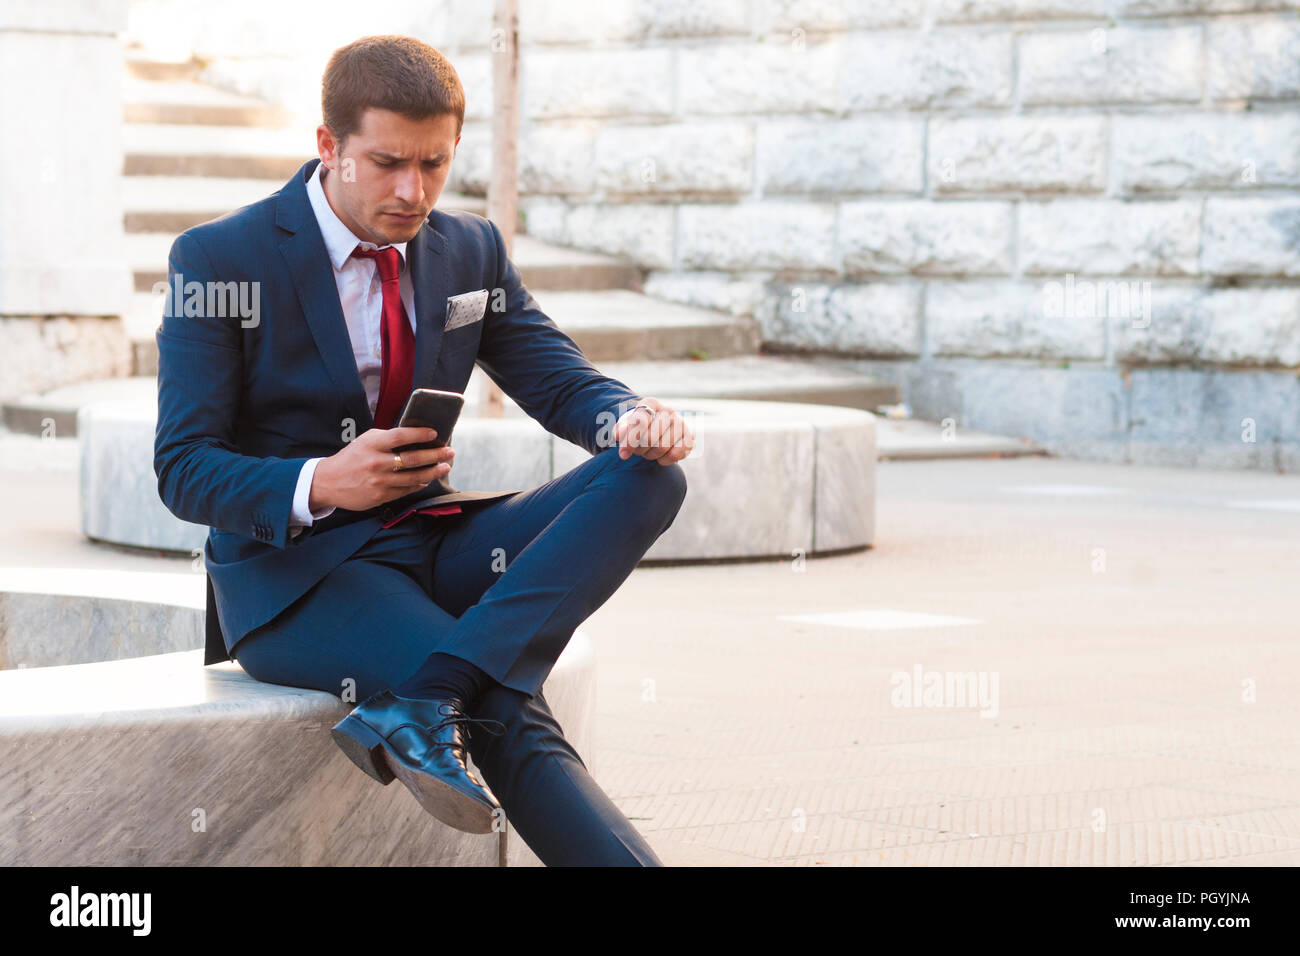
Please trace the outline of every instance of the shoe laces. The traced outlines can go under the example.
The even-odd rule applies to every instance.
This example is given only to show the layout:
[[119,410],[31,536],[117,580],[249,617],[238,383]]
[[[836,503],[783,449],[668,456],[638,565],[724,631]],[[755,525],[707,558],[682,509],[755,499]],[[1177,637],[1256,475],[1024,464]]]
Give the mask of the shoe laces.
[[[502,722],[488,718],[474,718],[465,714],[448,701],[440,705],[437,712],[445,718],[434,725],[425,725],[414,723],[406,723],[399,725],[398,729],[409,726],[419,728],[435,736],[443,727],[458,723],[462,728],[461,741],[465,740],[469,733],[469,724],[479,725],[493,736],[499,736],[505,732],[505,726]],[[448,747],[459,752],[462,760],[467,752],[464,743],[434,741],[435,745]],[[489,725],[494,725],[501,729],[493,730]]]

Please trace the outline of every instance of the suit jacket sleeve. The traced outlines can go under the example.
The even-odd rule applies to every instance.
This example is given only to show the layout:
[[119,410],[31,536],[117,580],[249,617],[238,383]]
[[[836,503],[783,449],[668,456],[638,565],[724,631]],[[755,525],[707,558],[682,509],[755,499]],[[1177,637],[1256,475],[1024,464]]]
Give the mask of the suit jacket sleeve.
[[[187,233],[174,240],[169,257],[167,305],[156,338],[158,349],[158,413],[154,449],[154,466],[160,498],[171,513],[183,520],[255,538],[282,549],[289,545],[289,520],[296,484],[307,458],[255,457],[241,454],[236,442],[243,369],[241,317],[208,315],[203,308],[190,306],[184,287],[193,282],[222,281],[199,242]],[[177,279],[182,283],[182,298],[174,301]]]
[[494,286],[490,291],[477,361],[487,375],[517,404],[548,431],[583,448],[593,455],[613,445],[613,426],[621,414],[641,399],[622,382],[604,375],[592,366],[575,342],[545,314],[523,284],[517,268],[506,254],[503,237],[495,223],[490,222],[498,266]]

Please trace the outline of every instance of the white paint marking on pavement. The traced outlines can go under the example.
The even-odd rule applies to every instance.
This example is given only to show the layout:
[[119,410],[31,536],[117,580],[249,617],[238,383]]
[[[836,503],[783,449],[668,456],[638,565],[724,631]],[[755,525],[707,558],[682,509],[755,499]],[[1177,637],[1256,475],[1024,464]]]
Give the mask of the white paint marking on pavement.
[[878,608],[796,615],[779,615],[778,620],[810,623],[866,630],[891,630],[959,626],[983,623],[976,619]]
[[1246,500],[1228,501],[1224,503],[1230,508],[1290,512],[1300,513],[1300,499],[1274,499],[1270,500]]
[[1026,494],[1048,496],[1073,497],[1096,497],[1114,495],[1131,494],[1132,490],[1105,486],[1065,484],[1048,484],[1044,485],[1021,485],[1003,486],[1002,491],[1017,494]]

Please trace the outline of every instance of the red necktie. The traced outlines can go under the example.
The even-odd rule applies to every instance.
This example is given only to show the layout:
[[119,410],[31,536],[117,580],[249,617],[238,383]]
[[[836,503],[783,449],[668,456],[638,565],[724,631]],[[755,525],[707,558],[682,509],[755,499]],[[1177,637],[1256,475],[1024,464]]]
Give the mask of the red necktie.
[[374,418],[376,427],[388,429],[395,426],[411,390],[413,378],[414,352],[414,336],[400,296],[399,267],[399,253],[393,245],[371,251],[358,245],[351,255],[375,259],[382,281],[382,302],[381,325],[382,359],[381,381]]
[[[413,377],[414,337],[400,294],[399,254],[395,247],[389,246],[375,250],[367,250],[358,245],[351,255],[375,259],[382,281],[382,310],[381,325],[382,359],[381,383],[374,417],[376,428],[394,428],[411,390]],[[462,509],[457,505],[444,505],[410,510],[383,524],[382,528],[389,528],[416,512],[431,515],[459,513]]]

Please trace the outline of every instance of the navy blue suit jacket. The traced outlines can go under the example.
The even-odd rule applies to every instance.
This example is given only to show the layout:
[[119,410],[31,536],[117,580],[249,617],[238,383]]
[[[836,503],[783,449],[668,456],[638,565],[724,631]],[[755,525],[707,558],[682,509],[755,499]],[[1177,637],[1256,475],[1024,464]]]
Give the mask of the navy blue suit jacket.
[[[211,528],[204,548],[208,585],[205,665],[230,659],[230,651],[244,635],[273,618],[357,550],[390,517],[420,502],[490,501],[518,491],[456,491],[444,479],[369,511],[337,510],[291,539],[289,517],[300,470],[309,458],[335,454],[351,439],[375,426],[358,372],[328,255],[305,188],[319,160],[313,158],[273,195],[179,235],[170,249],[168,303],[158,330],[158,412],[153,459],[160,497],[172,515]],[[597,454],[608,445],[613,420],[640,399],[624,383],[600,374],[528,293],[494,223],[471,213],[434,210],[407,246],[417,317],[413,386],[464,392],[475,362],[526,412],[550,432]],[[256,324],[213,299],[196,300],[185,287],[189,283],[258,283],[259,307]],[[444,331],[448,296],[489,289],[489,304],[482,320]]]

